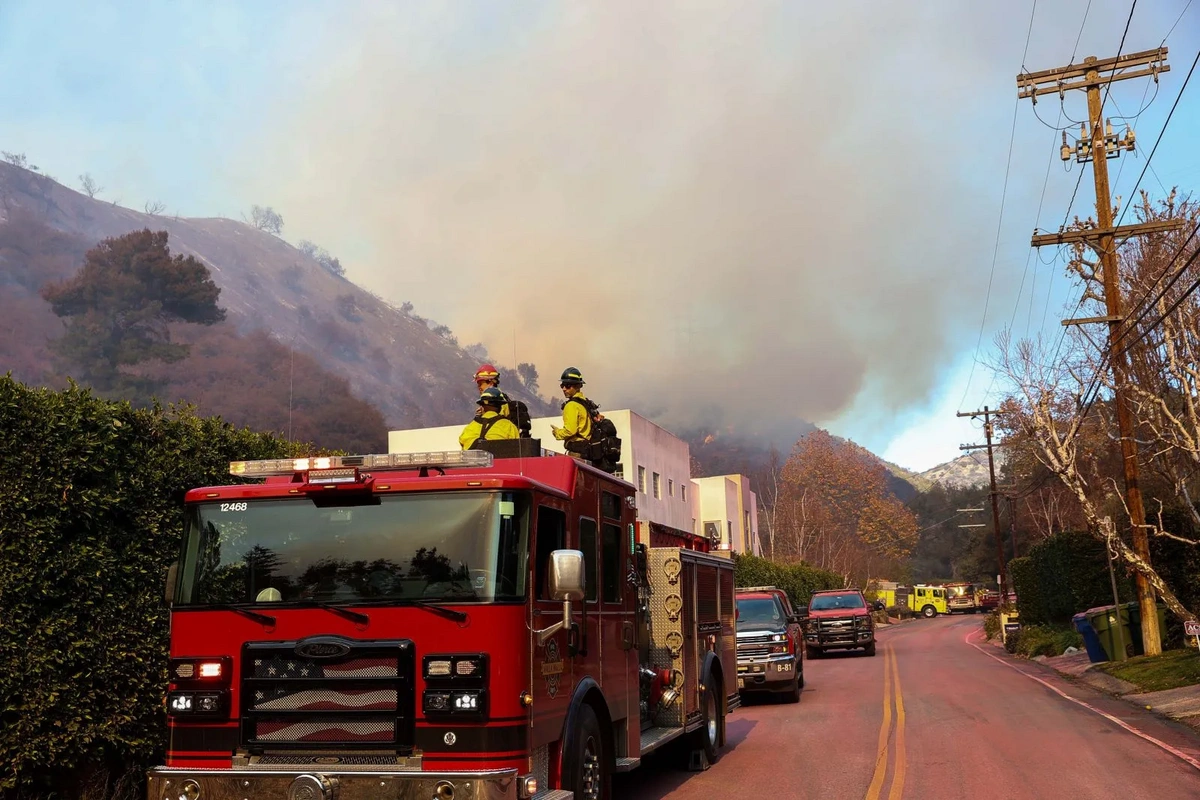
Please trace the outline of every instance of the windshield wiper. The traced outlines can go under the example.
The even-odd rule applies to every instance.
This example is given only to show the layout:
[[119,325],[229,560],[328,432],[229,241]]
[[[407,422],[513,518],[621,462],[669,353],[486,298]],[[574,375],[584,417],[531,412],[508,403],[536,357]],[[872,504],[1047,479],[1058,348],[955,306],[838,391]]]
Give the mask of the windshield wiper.
[[275,617],[230,604],[217,604],[208,606],[208,608],[216,610],[225,610],[232,611],[247,617],[266,626],[273,626],[277,623]]
[[469,617],[466,613],[453,609],[428,601],[410,598],[405,601],[407,602],[453,620],[460,622],[466,621]]
[[333,613],[342,617],[363,625],[369,624],[370,618],[365,614],[348,609],[334,604],[315,601],[310,601],[304,605],[311,605]]

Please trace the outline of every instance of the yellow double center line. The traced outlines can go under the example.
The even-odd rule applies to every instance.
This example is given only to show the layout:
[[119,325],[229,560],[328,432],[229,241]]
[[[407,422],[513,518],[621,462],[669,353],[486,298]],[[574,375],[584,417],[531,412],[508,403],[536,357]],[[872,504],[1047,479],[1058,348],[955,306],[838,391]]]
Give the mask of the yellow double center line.
[[[879,737],[875,770],[866,795],[866,800],[879,800],[887,777],[890,745],[894,740],[894,754],[892,782],[887,796],[888,800],[898,800],[902,797],[906,773],[905,712],[894,649],[885,646],[883,650],[884,660],[884,683],[883,716]],[[895,708],[895,722],[893,738],[893,700]]]

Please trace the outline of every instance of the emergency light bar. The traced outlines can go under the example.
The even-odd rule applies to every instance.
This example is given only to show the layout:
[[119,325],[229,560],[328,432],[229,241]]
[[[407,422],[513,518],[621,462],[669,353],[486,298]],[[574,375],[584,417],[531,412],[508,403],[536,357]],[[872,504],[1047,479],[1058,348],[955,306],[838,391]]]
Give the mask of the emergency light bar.
[[443,451],[342,456],[327,456],[230,462],[230,475],[246,478],[259,478],[285,476],[312,470],[356,469],[370,470],[467,467],[484,468],[493,466],[493,457],[490,452],[479,450],[462,451]]

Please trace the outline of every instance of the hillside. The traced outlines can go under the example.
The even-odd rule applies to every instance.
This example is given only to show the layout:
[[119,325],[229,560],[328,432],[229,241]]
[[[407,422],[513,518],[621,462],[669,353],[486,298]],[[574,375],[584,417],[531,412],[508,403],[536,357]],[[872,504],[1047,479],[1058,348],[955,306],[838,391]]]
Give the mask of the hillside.
[[[692,430],[681,434],[689,443],[693,464],[693,472],[699,476],[739,473],[748,475],[753,480],[766,480],[770,473],[773,457],[779,468],[787,460],[796,441],[817,428],[812,424],[804,423],[792,431],[782,435],[773,443],[761,437],[745,435],[733,430],[714,431]],[[876,456],[877,460],[886,468],[888,487],[899,500],[906,503],[933,485],[921,477]]]
[[[484,353],[474,347],[470,356],[443,328],[435,334],[432,324],[408,311],[395,307],[327,269],[280,238],[237,221],[215,218],[192,219],[146,214],[85,196],[37,173],[0,162],[0,228],[9,228],[8,246],[0,257],[0,302],[6,310],[1,325],[8,330],[0,346],[0,365],[26,383],[53,382],[46,340],[60,334],[61,324],[37,293],[45,282],[71,274],[79,265],[83,252],[102,239],[146,228],[168,232],[171,252],[193,255],[210,269],[229,323],[240,337],[261,333],[280,345],[258,369],[287,367],[285,386],[294,385],[296,368],[344,378],[351,394],[380,410],[385,428],[453,424],[474,413],[475,388],[470,378]],[[509,370],[502,388],[528,403],[536,414],[558,408],[531,395]],[[211,361],[226,347],[251,347],[249,339],[225,339],[224,346],[204,332],[185,332],[185,337],[211,340],[207,350]],[[170,368],[178,380],[200,385],[187,360]],[[287,401],[268,428],[287,430]],[[210,396],[226,388],[207,383]],[[187,395],[163,400],[201,400]]]
[[[966,454],[948,462],[936,466],[919,474],[918,478],[930,485],[937,483],[949,488],[967,488],[988,485],[989,479],[987,457],[984,451]],[[1002,453],[995,453],[997,471],[1003,462]]]

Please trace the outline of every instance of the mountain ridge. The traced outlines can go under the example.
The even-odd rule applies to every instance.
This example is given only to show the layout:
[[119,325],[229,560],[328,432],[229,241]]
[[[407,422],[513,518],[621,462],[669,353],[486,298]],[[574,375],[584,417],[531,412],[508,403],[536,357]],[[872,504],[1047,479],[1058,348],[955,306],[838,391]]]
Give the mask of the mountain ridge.
[[[309,357],[348,381],[353,394],[380,409],[388,428],[453,424],[471,417],[477,393],[471,377],[480,362],[488,359],[479,346],[461,348],[448,330],[387,302],[332,271],[284,240],[242,222],[219,217],[177,217],[144,213],[85,196],[42,174],[7,163],[0,163],[0,224],[8,223],[15,215],[28,214],[57,231],[93,242],[143,229],[167,231],[171,252],[195,257],[208,268],[221,291],[219,302],[240,334],[263,330],[279,343]],[[503,387],[508,394],[529,404],[536,414],[550,413],[557,408],[516,379],[516,369],[505,369]],[[8,362],[28,366],[45,359],[45,342],[23,342],[23,351],[5,353]],[[38,382],[43,376],[21,375],[24,380]]]

